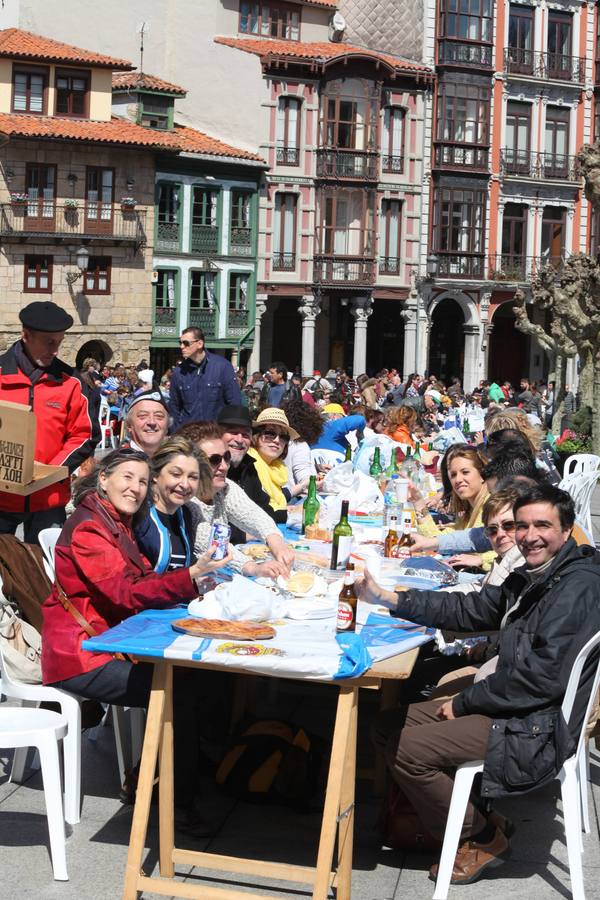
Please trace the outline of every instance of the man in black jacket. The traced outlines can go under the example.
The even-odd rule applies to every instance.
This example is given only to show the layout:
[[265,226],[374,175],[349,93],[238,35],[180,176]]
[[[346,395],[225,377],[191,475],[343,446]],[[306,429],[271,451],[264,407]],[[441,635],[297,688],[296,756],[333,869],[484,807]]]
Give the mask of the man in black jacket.
[[[433,836],[442,839],[453,787],[451,771],[466,761],[485,759],[481,791],[484,798],[523,793],[551,780],[573,750],[581,728],[598,657],[591,657],[584,668],[570,722],[563,721],[560,708],[575,658],[583,645],[600,630],[600,553],[588,546],[577,547],[570,535],[574,520],[574,505],[569,495],[552,485],[535,486],[515,503],[516,541],[527,563],[510,575],[502,585],[463,595],[429,591],[387,592],[379,588],[368,573],[360,584],[360,599],[391,606],[392,613],[417,623],[465,632],[499,630],[497,667],[444,702],[429,701],[382,714],[375,728],[374,739],[384,752],[392,775],[419,814],[424,825]],[[510,847],[498,817],[487,819],[472,803],[468,806],[451,882],[467,884],[477,879],[486,868],[499,865]]]
[[302,400],[301,384],[294,383],[294,378],[288,380],[288,371],[284,362],[273,362],[269,368],[268,373],[269,379],[265,384],[261,392],[260,402],[261,408],[280,407],[286,402],[293,400]]

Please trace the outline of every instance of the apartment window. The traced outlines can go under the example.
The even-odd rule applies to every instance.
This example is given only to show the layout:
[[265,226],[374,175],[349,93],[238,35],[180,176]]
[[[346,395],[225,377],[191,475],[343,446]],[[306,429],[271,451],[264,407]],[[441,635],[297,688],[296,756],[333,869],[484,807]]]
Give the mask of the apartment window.
[[559,207],[545,207],[543,211],[542,220],[541,245],[540,249],[542,262],[550,264],[559,264],[563,257],[565,244],[566,214],[566,209]]
[[567,108],[547,106],[546,113],[544,170],[547,177],[568,177],[569,124],[570,112]]
[[113,208],[114,170],[107,168],[88,167],[86,171],[86,217],[87,223],[93,230],[109,232],[112,226]]
[[441,0],[441,36],[448,38],[457,39],[463,41],[492,42],[493,0]]
[[12,110],[16,112],[22,112],[32,114],[45,114],[47,110],[47,91],[48,69],[24,69],[16,66],[13,70],[13,87]]
[[465,276],[478,278],[483,277],[484,267],[483,255],[484,251],[484,234],[487,190],[438,187],[435,193],[433,227],[434,248],[439,257],[439,273],[453,277]]
[[88,265],[83,277],[85,294],[110,294],[111,259],[109,257],[89,257]]
[[153,286],[154,318],[154,329],[157,334],[175,335],[177,322],[177,305],[178,273],[177,269],[158,269],[156,281]]
[[24,266],[24,292],[47,293],[51,293],[52,289],[52,268],[53,258],[50,256],[26,256]]
[[281,2],[264,3],[253,0],[241,0],[240,5],[239,31],[243,33],[290,40],[300,40],[300,11],[292,6]]
[[489,88],[460,84],[447,83],[440,86],[437,111],[437,140],[447,142],[485,145],[489,143],[489,114],[491,94]]
[[404,150],[405,110],[400,107],[389,106],[384,109],[382,150],[383,154],[382,163],[383,171],[401,174],[404,170]]
[[157,192],[157,248],[162,249],[178,250],[180,242],[180,202],[181,186],[175,183],[163,182],[158,185]]
[[323,218],[321,248],[325,254],[339,256],[373,256],[374,193],[362,190],[339,190],[323,196],[322,204]]
[[250,229],[250,218],[251,196],[250,192],[235,190],[232,193],[231,223],[233,228],[239,228]]
[[379,101],[377,96],[372,93],[369,83],[360,79],[346,79],[329,82],[323,99],[321,129],[321,145],[325,147],[362,151],[375,149],[377,145],[377,121],[379,113]]
[[56,75],[56,115],[83,117],[88,115],[89,73],[62,72],[58,71]]
[[243,329],[247,328],[249,321],[249,309],[248,311],[250,274],[248,273],[231,273],[229,282],[228,305],[228,325],[229,329],[239,328]]
[[296,261],[296,227],[297,205],[297,195],[290,193],[277,193],[275,199],[275,210],[273,244],[274,251],[273,260],[273,269],[280,270],[294,270]]
[[195,270],[190,272],[190,308],[196,310],[205,310],[213,312],[216,305],[216,274]]
[[401,225],[402,203],[397,199],[383,199],[381,208],[380,231],[380,243],[379,247],[380,257],[380,273],[399,275],[401,251],[400,243],[401,239]]
[[517,49],[525,52],[533,50],[534,20],[534,11],[533,7],[511,4],[509,14],[508,45],[510,49]]
[[548,68],[553,69],[568,68],[569,58],[571,52],[572,30],[572,16],[566,13],[561,13],[553,10],[549,10],[548,27]]
[[192,250],[204,253],[218,253],[218,216],[219,192],[210,190],[197,185],[192,187]]
[[527,176],[531,173],[530,141],[531,127],[531,105],[517,102],[510,101],[507,105],[506,144],[504,155],[507,174],[519,174]]
[[502,238],[502,256],[500,267],[502,274],[506,277],[524,277],[526,273],[526,244],[528,208],[523,204],[507,203],[504,208]]
[[28,198],[26,208],[27,217],[43,219],[53,219],[55,212],[56,182],[56,166],[50,165],[27,163],[26,168],[26,191]]
[[299,99],[287,96],[278,98],[277,121],[277,135],[276,158],[278,164],[299,166],[300,126],[300,118],[301,104]]
[[139,124],[151,128],[159,130],[167,130],[172,127],[174,102],[173,98],[155,95],[142,95],[141,110],[139,117]]

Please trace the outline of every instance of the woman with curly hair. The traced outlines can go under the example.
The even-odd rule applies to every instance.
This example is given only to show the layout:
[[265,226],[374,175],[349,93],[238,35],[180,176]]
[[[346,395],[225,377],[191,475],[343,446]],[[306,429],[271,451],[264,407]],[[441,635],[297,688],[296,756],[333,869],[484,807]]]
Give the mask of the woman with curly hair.
[[543,435],[541,428],[531,423],[526,413],[518,409],[506,409],[495,412],[486,418],[485,427],[485,431],[488,436],[495,432],[506,429],[517,431],[521,433],[526,439],[530,447],[532,454],[537,457],[540,451]]
[[290,488],[298,484],[305,483],[308,478],[316,472],[309,445],[316,443],[323,431],[324,424],[321,414],[315,407],[311,407],[301,400],[291,400],[284,403],[281,407],[286,414],[289,424],[299,434],[299,438],[289,441],[286,462],[288,470],[288,479],[286,487]]
[[386,418],[385,433],[395,441],[409,446],[414,449],[415,445],[412,434],[418,422],[418,418],[416,410],[410,406],[402,405],[397,407],[393,407],[388,410],[386,414]]

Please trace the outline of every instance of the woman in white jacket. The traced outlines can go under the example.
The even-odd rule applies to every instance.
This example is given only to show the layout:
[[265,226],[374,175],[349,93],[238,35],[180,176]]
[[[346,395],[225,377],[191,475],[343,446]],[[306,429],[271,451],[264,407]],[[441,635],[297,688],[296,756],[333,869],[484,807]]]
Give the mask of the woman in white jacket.
[[296,440],[289,441],[288,452],[285,460],[289,475],[286,487],[290,489],[296,485],[306,483],[311,475],[317,475],[309,445],[316,443],[322,432],[324,423],[320,413],[315,409],[302,401],[292,400],[283,404],[282,408],[286,415],[290,426],[301,436]]

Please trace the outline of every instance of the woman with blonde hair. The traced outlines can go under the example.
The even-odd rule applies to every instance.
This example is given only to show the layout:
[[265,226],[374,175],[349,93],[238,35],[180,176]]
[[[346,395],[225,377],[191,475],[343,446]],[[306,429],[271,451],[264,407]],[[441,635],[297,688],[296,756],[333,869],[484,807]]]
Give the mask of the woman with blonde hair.
[[412,407],[406,405],[402,405],[397,407],[393,407],[387,411],[386,416],[385,433],[395,441],[407,445],[414,449],[415,444],[412,435],[418,421],[417,411]]
[[539,454],[542,442],[543,436],[541,429],[537,426],[531,423],[526,414],[520,410],[516,409],[507,409],[495,412],[486,419],[485,427],[485,431],[488,436],[495,432],[506,429],[520,432],[526,439],[534,456]]

